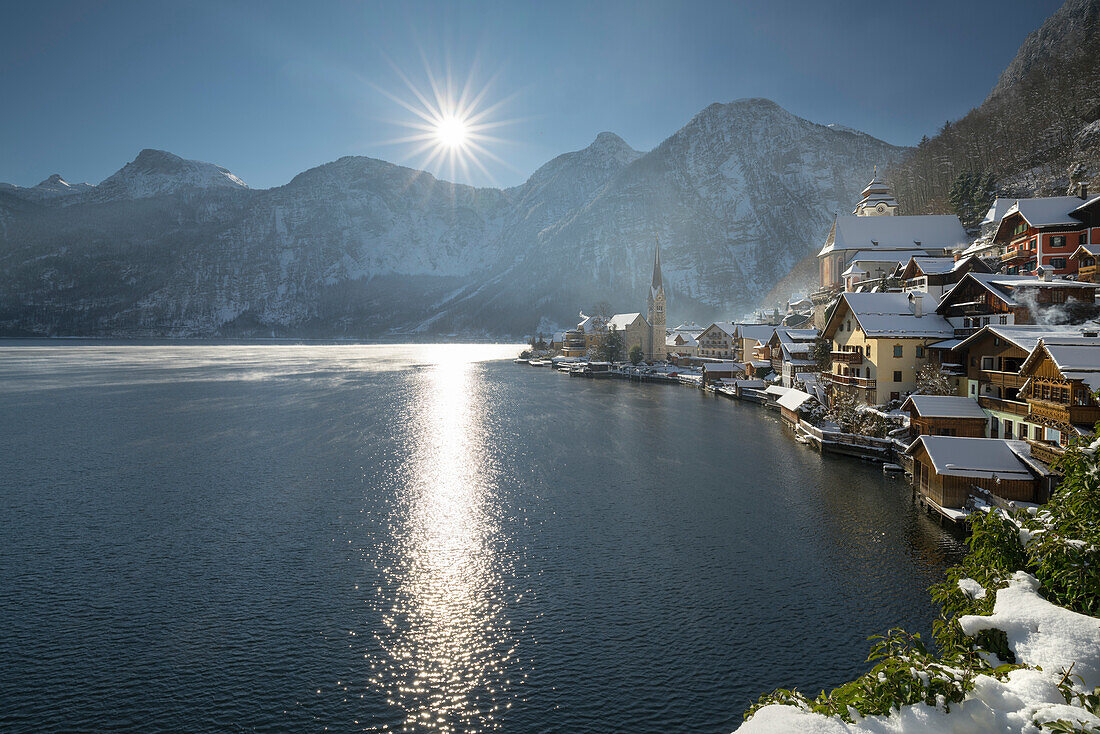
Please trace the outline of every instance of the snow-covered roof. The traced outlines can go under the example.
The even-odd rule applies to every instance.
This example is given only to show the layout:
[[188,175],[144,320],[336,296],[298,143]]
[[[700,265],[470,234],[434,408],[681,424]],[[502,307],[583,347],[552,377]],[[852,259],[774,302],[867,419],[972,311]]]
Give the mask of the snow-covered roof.
[[746,361],[746,365],[750,365],[755,368],[771,368],[771,362],[766,360],[752,360],[747,362]]
[[957,215],[918,215],[914,216],[838,216],[828,239],[818,256],[841,250],[873,250],[954,249],[968,244],[969,240]]
[[[920,249],[910,249],[906,250],[887,250],[883,251],[873,250],[858,250],[851,255],[848,261],[853,264],[860,263],[866,264],[881,263],[888,263],[904,264],[909,262],[912,258],[927,256],[927,251]],[[938,250],[943,248],[932,248]]]
[[786,409],[793,411],[799,410],[804,403],[812,398],[811,394],[795,389],[790,389],[783,395],[777,401],[780,406]]
[[1016,200],[1011,198],[1004,197],[1000,197],[995,199],[980,224],[985,225],[999,223],[1007,210],[1013,205]]
[[757,324],[737,324],[739,338],[744,339],[754,339],[760,343],[767,343],[770,339],[777,327],[769,325]]
[[[928,294],[888,293],[844,293],[841,297],[867,337],[904,337],[913,338],[928,337],[949,338],[954,336],[954,328],[942,317],[934,313],[938,300]],[[914,299],[923,298],[923,316],[917,317],[914,312]],[[836,308],[830,318],[830,324],[835,320],[841,309]]]
[[[941,297],[940,304],[947,305],[953,293],[969,280],[978,283],[981,287],[995,295],[1010,306],[1018,305],[1014,295],[1021,288],[1031,289],[1048,288],[1065,288],[1077,290],[1095,290],[1100,288],[1100,284],[1058,279],[1046,281],[1034,276],[969,272]],[[964,304],[950,304],[953,305],[969,305],[971,301]]]
[[923,445],[937,473],[941,475],[977,478],[991,478],[995,475],[1006,480],[1027,480],[1050,473],[1040,464],[1030,459],[1030,446],[1024,441],[1000,439],[938,436],[921,436],[908,448],[907,453],[913,454],[918,446]]
[[1079,197],[1073,196],[1016,199],[1013,205],[1006,210],[1002,218],[1018,212],[1032,227],[1060,226],[1058,225],[1076,226],[1081,225],[1080,221],[1071,216],[1071,212],[1081,206],[1083,202]]
[[666,336],[666,346],[697,346],[698,344],[697,340],[688,333],[676,333],[672,335]]
[[704,372],[710,371],[717,372],[729,372],[740,371],[743,367],[741,363],[730,361],[723,361],[719,362],[707,362],[703,363],[702,368]]
[[934,418],[979,418],[984,420],[988,417],[975,399],[967,397],[951,396],[911,395],[902,406],[902,410],[908,410],[911,406],[921,417]]
[[988,325],[961,341],[957,346],[969,349],[971,345],[989,332],[1029,353],[1034,350],[1040,339],[1054,339],[1082,337],[1083,326],[1020,325]]
[[724,322],[714,322],[701,331],[700,334],[701,334],[713,328],[716,328],[728,336],[733,337],[736,331],[737,323],[722,321]]
[[642,314],[636,312],[635,313],[615,314],[608,320],[607,325],[608,329],[624,330],[638,319]]
[[782,396],[789,392],[793,388],[788,388],[777,385],[772,385],[767,387],[765,391],[766,394],[778,396]]
[[962,260],[957,261],[951,257],[938,257],[916,256],[912,258],[912,262],[921,273],[925,275],[936,275],[949,273],[953,271]]
[[1085,209],[1092,206],[1097,204],[1100,200],[1100,196],[1097,196],[1082,203],[1078,206],[1071,212],[1075,215],[1082,214]]
[[576,330],[588,333],[599,331],[605,331],[607,322],[604,317],[594,315],[587,317],[577,325]]
[[843,277],[858,275],[865,275],[868,273],[860,267],[854,261],[842,274]]

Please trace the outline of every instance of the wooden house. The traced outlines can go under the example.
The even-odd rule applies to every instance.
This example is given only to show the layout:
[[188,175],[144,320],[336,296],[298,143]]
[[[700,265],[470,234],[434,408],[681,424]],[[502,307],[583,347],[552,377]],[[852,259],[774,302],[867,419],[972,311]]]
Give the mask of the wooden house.
[[965,275],[970,272],[991,273],[990,268],[979,257],[970,256],[956,260],[952,257],[914,257],[898,269],[898,276],[905,291],[922,291],[938,298],[957,283]]
[[1021,367],[1020,374],[1026,379],[1020,391],[1028,404],[1027,421],[1042,427],[1042,438],[1029,438],[1033,454],[1042,461],[1053,462],[1059,458],[1071,441],[1079,437],[1092,435],[1094,426],[1100,419],[1100,403],[1095,394],[1100,388],[1100,338],[1093,337],[1041,339]]
[[970,437],[979,438],[986,436],[988,417],[976,400],[968,397],[924,395],[911,395],[900,409],[909,412],[911,432],[917,435]]
[[735,349],[734,345],[736,325],[731,322],[714,322],[701,331],[696,338],[697,344],[696,352],[698,357],[729,360],[735,358]]
[[1062,279],[1054,279],[1049,273],[1042,277],[980,273],[970,272],[940,298],[936,311],[950,322],[956,336],[963,337],[973,334],[984,326],[997,325],[1033,324],[1051,309],[1063,310],[1088,307],[1095,303],[1097,285]]
[[783,420],[790,425],[797,426],[801,419],[801,414],[807,402],[811,400],[812,396],[805,392],[795,389],[790,389],[785,393],[779,397],[777,401]]
[[1033,459],[1027,442],[987,438],[970,438],[921,435],[906,451],[913,459],[913,481],[923,499],[940,509],[962,509],[975,490],[983,490],[1009,501],[1044,503],[1049,498],[1052,482],[1051,471],[1040,462]]

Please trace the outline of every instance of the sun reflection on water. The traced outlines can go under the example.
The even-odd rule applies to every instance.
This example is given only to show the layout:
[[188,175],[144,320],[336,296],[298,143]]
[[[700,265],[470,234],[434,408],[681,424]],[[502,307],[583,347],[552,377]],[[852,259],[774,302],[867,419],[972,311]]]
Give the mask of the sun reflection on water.
[[484,399],[476,360],[477,347],[442,346],[430,353],[427,365],[420,371],[419,400],[410,418],[413,442],[404,477],[405,512],[399,523],[391,565],[384,573],[389,582],[383,629],[375,635],[383,657],[376,663],[371,683],[386,691],[389,704],[401,713],[403,730],[474,731],[498,728],[497,710],[506,706],[507,668],[513,654],[512,639],[500,595],[503,556],[493,493],[491,455],[483,439]]

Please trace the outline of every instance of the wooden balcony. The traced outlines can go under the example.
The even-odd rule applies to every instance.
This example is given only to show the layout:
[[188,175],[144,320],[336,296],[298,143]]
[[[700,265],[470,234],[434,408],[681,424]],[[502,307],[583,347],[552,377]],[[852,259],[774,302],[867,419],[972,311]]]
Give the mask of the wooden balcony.
[[878,382],[874,379],[848,375],[840,375],[829,372],[822,373],[826,380],[838,385],[850,386],[865,389],[875,389]]
[[1038,417],[1059,423],[1066,423],[1076,425],[1091,426],[1100,420],[1100,406],[1086,405],[1069,405],[1042,400],[1029,399],[1028,402],[1031,413]]
[[863,355],[861,352],[851,351],[831,351],[831,358],[833,362],[848,364],[861,364],[863,360]]
[[1097,282],[1097,274],[1098,266],[1096,265],[1087,266],[1081,265],[1078,269],[1078,280],[1088,282]]
[[1035,249],[1018,249],[1006,252],[1001,257],[1001,262],[1004,263],[1010,262],[1019,259],[1026,259],[1031,257],[1035,257],[1036,253]]
[[1028,438],[1027,443],[1029,444],[1032,457],[1048,465],[1052,465],[1060,459],[1064,453],[1064,449],[1060,446]]
[[983,409],[994,410],[1023,417],[1029,413],[1029,407],[1027,403],[1008,400],[984,396],[978,396],[978,403]]

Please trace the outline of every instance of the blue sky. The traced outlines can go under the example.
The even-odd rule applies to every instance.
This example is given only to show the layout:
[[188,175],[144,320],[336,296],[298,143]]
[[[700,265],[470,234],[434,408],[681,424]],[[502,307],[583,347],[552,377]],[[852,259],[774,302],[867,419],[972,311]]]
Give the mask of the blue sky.
[[[393,99],[414,100],[400,75],[426,91],[428,73],[482,90],[490,121],[507,123],[492,131],[500,140],[485,146],[499,161],[479,155],[487,173],[474,168],[453,178],[478,185],[516,185],[556,154],[585,147],[601,130],[615,131],[636,149],[648,151],[708,104],[746,97],[769,97],[800,117],[856,127],[895,144],[912,144],[982,101],[1026,35],[1062,4],[1057,0],[995,0],[909,3],[776,0],[769,2],[300,2],[89,2],[7,3],[0,32],[0,180],[30,186],[56,171],[71,181],[101,181],[147,146],[226,166],[255,188],[282,185],[304,169],[347,155],[366,155],[414,166],[423,161],[410,144],[392,142],[408,135],[415,116]],[[436,164],[428,170],[451,179],[450,171]]]

